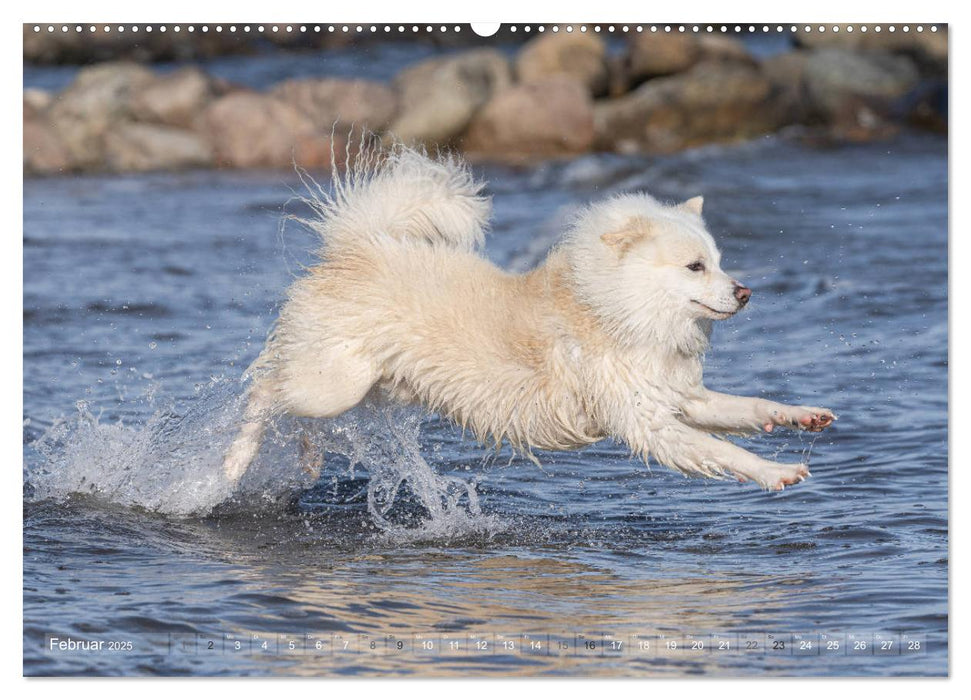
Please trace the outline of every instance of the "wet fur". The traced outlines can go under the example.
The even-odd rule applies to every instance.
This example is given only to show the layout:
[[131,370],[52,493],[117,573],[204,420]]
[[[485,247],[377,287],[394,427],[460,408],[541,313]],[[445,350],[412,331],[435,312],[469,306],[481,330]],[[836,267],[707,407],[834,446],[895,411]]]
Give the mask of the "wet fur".
[[[281,413],[320,418],[338,416],[378,389],[397,401],[418,403],[455,421],[487,444],[507,442],[519,451],[576,449],[610,437],[621,441],[645,461],[649,456],[686,474],[753,480],[766,488],[779,489],[808,477],[806,465],[772,463],[711,434],[749,433],[781,426],[820,431],[836,418],[829,411],[714,393],[702,384],[702,363],[713,321],[737,311],[739,285],[719,269],[719,253],[701,218],[701,199],[666,207],[645,194],[618,196],[585,209],[542,265],[523,275],[505,273],[479,254],[492,204],[460,160],[430,157],[399,146],[385,152],[366,151],[330,194],[317,188],[309,201],[316,214],[304,222],[322,238],[319,264],[292,285],[273,331],[251,369],[245,420],[223,464],[228,477],[237,481],[257,454],[266,422]],[[694,257],[706,262],[702,276],[684,269]]]

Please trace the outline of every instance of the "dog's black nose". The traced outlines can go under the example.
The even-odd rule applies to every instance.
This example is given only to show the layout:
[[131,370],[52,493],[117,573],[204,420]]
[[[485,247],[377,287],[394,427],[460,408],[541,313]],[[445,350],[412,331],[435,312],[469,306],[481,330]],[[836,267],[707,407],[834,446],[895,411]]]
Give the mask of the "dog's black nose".
[[740,306],[746,305],[750,299],[752,294],[752,290],[737,283],[734,290],[734,295]]

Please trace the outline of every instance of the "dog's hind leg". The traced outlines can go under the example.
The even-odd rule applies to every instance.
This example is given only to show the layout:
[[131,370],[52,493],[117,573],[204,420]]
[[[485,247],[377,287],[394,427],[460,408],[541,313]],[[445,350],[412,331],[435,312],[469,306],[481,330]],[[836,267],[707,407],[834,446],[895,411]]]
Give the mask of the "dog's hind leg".
[[281,410],[294,416],[312,418],[333,418],[354,407],[362,401],[378,379],[378,372],[370,360],[342,347],[317,347],[313,353],[304,353],[290,357],[280,370],[277,388]]
[[233,442],[224,458],[222,466],[225,476],[233,483],[238,482],[259,452],[265,430],[267,420],[272,410],[272,393],[267,379],[255,379],[247,393],[247,403],[243,417],[243,421]]
[[308,430],[305,427],[301,432],[299,448],[299,459],[302,470],[310,476],[316,481],[320,476],[323,466],[323,453],[317,445],[315,445]]
[[[352,408],[362,401],[377,379],[375,369],[369,361],[346,353],[319,349],[315,352],[292,356],[269,372],[254,379],[249,391],[242,424],[223,461],[223,469],[226,477],[235,483],[240,479],[258,453],[268,420],[275,412],[310,418],[332,418]],[[310,466],[318,459],[307,452]],[[313,473],[313,465],[308,472]]]

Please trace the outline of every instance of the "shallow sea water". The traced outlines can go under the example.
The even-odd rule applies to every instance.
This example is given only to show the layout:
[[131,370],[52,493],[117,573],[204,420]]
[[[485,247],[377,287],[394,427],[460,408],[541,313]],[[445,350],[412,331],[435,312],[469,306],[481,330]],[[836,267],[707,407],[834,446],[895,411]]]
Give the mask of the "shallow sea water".
[[[643,189],[673,201],[704,193],[706,218],[723,251],[723,265],[756,292],[746,311],[716,326],[705,375],[710,388],[834,408],[840,418],[833,429],[816,437],[779,432],[746,442],[759,453],[791,462],[808,455],[814,477],[779,494],[732,482],[691,479],[630,459],[622,447],[606,442],[580,452],[539,454],[541,464],[486,451],[434,416],[370,405],[333,422],[280,422],[259,462],[234,495],[220,481],[217,464],[238,417],[239,376],[258,351],[290,280],[310,261],[311,236],[282,221],[283,211],[299,213],[300,182],[291,173],[195,173],[57,178],[24,182],[24,674],[483,675],[943,675],[948,671],[947,310],[947,146],[944,138],[906,134],[890,142],[816,150],[784,137],[657,158],[598,155],[528,168],[477,168],[495,198],[495,221],[486,252],[497,264],[523,271],[540,261],[576,205],[619,191]],[[799,655],[792,634],[838,634],[846,645],[884,633],[921,639],[921,653],[887,655],[844,647],[841,655]],[[135,650],[96,654],[48,651],[49,638],[135,640]],[[303,433],[329,452],[324,471],[316,482],[300,469],[296,451]],[[712,650],[712,633],[770,646],[750,652]]]

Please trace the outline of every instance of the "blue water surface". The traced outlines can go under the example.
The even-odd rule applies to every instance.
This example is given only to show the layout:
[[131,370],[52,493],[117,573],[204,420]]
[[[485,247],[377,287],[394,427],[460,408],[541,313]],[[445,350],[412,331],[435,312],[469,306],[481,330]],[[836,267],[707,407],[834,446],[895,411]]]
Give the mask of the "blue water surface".
[[[24,183],[24,670],[25,674],[484,675],[940,675],[948,673],[947,143],[939,137],[906,133],[888,142],[816,150],[788,136],[664,157],[597,155],[525,168],[478,167],[494,198],[495,218],[486,253],[498,264],[522,271],[540,261],[578,205],[618,191],[644,189],[671,201],[704,194],[706,218],[723,251],[723,266],[756,291],[746,311],[716,325],[706,383],[717,390],[830,407],[840,415],[835,427],[818,437],[777,432],[748,442],[758,453],[792,461],[809,457],[813,478],[777,494],[733,482],[687,479],[655,465],[649,468],[609,442],[576,453],[540,454],[541,467],[503,453],[493,456],[433,416],[423,417],[418,441],[431,469],[474,486],[483,512],[440,530],[409,536],[428,514],[403,502],[394,532],[381,531],[365,503],[368,472],[332,456],[318,482],[304,480],[294,459],[267,457],[267,472],[285,483],[279,489],[256,484],[229,504],[192,512],[196,487],[180,490],[173,474],[205,480],[205,446],[223,441],[236,381],[259,350],[289,283],[310,260],[314,239],[282,219],[284,211],[302,212],[292,197],[303,185],[289,172],[210,172],[33,179]],[[683,648],[714,633],[771,641],[824,633],[844,640],[921,639],[921,653],[811,654],[766,650],[722,654]],[[47,637],[136,640],[135,649],[111,654],[51,653]],[[289,654],[285,641],[308,633],[337,646]],[[492,640],[487,653],[475,648],[469,634]],[[237,655],[230,643],[240,637],[254,650]],[[662,646],[638,651],[639,634]],[[378,429],[356,439],[384,441]],[[264,653],[258,641],[281,645]]]

